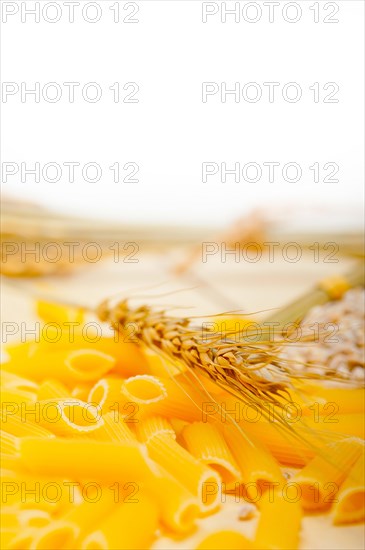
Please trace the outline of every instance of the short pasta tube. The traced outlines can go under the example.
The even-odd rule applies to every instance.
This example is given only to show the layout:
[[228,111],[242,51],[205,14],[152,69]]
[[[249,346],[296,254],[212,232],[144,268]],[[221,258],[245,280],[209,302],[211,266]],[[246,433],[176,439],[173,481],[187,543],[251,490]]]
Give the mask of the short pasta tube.
[[153,500],[145,496],[138,498],[138,502],[121,504],[99,524],[97,528],[84,539],[81,546],[82,550],[124,550],[139,550],[142,548],[148,548],[154,540],[158,523],[158,516],[155,504]]
[[337,501],[333,507],[333,520],[335,524],[344,524],[364,521],[365,517],[365,456],[363,451],[360,456],[350,470],[347,477],[341,486],[337,497]]
[[103,413],[104,414],[112,410],[121,403],[125,401],[122,397],[121,389],[122,387],[123,379],[110,377],[100,379],[91,389],[88,395],[87,401],[98,405]]
[[257,495],[257,490],[252,490],[252,484],[255,484],[260,492],[266,488],[271,484],[283,484],[285,480],[277,462],[270,452],[261,445],[258,440],[244,433],[242,429],[238,426],[230,425],[224,425],[224,436],[242,474],[241,478],[248,498],[253,500]]
[[293,477],[293,481],[300,486],[301,494],[301,500],[303,508],[307,510],[325,509],[330,507],[332,503],[337,502],[337,495],[339,487],[346,477],[348,471],[354,464],[360,456],[364,448],[362,440],[354,438],[347,438],[323,447],[322,453],[309,462],[304,468]]
[[264,494],[260,502],[260,516],[255,537],[255,548],[271,550],[296,550],[299,544],[302,515],[301,505],[299,501],[291,501],[286,498],[282,490],[279,489],[274,491],[269,491]]
[[228,446],[224,438],[215,425],[200,422],[186,425],[181,434],[183,440],[188,451],[200,461],[218,471],[221,476],[223,481],[228,483],[236,481],[242,477],[239,467]]
[[101,413],[95,405],[71,398],[67,399],[53,399],[39,402],[40,409],[39,414],[39,421],[42,426],[57,435],[66,436],[79,436],[87,434],[101,427],[104,423]]
[[208,512],[215,509],[219,506],[221,493],[221,479],[218,473],[201,463],[186,450],[173,440],[171,435],[159,434],[154,437],[150,437],[146,443],[150,456],[154,460],[168,472],[177,479],[194,495],[198,498],[200,509],[202,513]]
[[79,480],[89,479],[106,483],[132,479],[137,480],[147,479],[155,473],[155,468],[153,463],[149,458],[145,447],[137,442],[120,443],[97,441],[89,439],[65,438],[42,439],[30,438],[24,438],[20,443],[20,463],[21,467],[33,474],[41,474]]

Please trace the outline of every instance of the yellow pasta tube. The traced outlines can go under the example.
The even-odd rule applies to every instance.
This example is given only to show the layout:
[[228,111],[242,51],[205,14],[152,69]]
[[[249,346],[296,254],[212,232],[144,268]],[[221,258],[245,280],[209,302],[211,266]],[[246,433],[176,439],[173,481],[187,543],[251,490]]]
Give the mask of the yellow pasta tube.
[[159,377],[166,377],[175,375],[181,373],[181,367],[174,363],[169,360],[163,356],[146,347],[142,350],[147,360],[150,374]]
[[39,401],[52,399],[55,398],[64,398],[70,395],[70,391],[68,390],[66,386],[59,381],[54,379],[47,379],[39,385],[37,397]]
[[270,490],[264,494],[260,502],[260,516],[255,537],[255,547],[261,550],[296,550],[299,544],[300,530],[302,515],[301,507],[298,501],[290,501],[281,490],[273,491]]
[[251,436],[246,436],[239,427],[232,425],[224,425],[224,436],[232,453],[236,460],[239,468],[242,473],[241,479],[244,484],[244,488],[249,498],[255,500],[259,491],[265,490],[271,484],[282,485],[285,481],[278,464],[269,451],[262,446],[259,441]]
[[124,398],[128,402],[133,402],[145,407],[165,399],[167,394],[166,389],[161,381],[156,377],[149,375],[138,375],[125,379],[121,387],[121,392]]
[[77,384],[72,390],[70,396],[76,399],[79,399],[83,401],[88,401],[88,397],[92,386],[90,384],[84,383],[82,384]]
[[171,437],[172,439],[176,439],[175,433],[170,423],[166,418],[157,416],[151,416],[143,419],[138,423],[137,423],[135,428],[138,436],[141,441],[145,443],[148,443],[150,439],[157,436],[164,435]]
[[65,323],[71,322],[76,323],[80,325],[84,322],[84,314],[82,308],[75,308],[54,303],[43,300],[39,300],[36,304],[36,310],[38,317],[47,323],[56,323],[61,326]]
[[[41,438],[51,438],[55,436],[51,431],[41,426],[37,423],[37,414],[39,419],[40,408],[35,403],[30,410],[21,410],[21,416],[17,414],[6,414],[1,415],[2,424],[2,428],[4,431],[17,437],[22,437],[31,436]],[[36,421],[34,422],[29,421],[26,417],[27,415]]]
[[194,496],[184,485],[160,466],[158,475],[145,482],[144,487],[147,493],[151,494],[156,503],[160,513],[161,521],[165,527],[173,532],[184,533],[191,531],[197,518],[200,514],[200,506],[197,496]]
[[100,412],[95,405],[71,398],[64,399],[53,399],[39,402],[39,421],[42,426],[57,435],[68,436],[80,436],[96,430],[105,423]]
[[213,532],[203,538],[194,549],[197,550],[253,550],[255,547],[253,542],[249,540],[246,536],[237,530],[229,529],[220,529]]
[[26,378],[17,375],[11,372],[1,369],[0,374],[1,386],[3,389],[14,390],[19,390],[28,392],[28,391],[34,394],[38,391],[38,385],[34,382]]
[[100,351],[92,349],[61,350],[45,353],[38,348],[36,353],[34,353],[28,361],[23,365],[8,363],[7,368],[13,372],[26,376],[35,381],[41,381],[50,377],[54,378],[66,384],[89,381],[95,381],[102,377],[114,367],[116,363],[116,359],[110,355]]
[[221,490],[221,480],[219,475],[212,469],[202,464],[185,449],[173,440],[169,434],[159,434],[154,437],[150,437],[146,444],[151,458],[155,461],[177,479],[194,495],[198,498],[201,511],[206,512],[213,510],[218,507],[220,502]]
[[96,530],[86,537],[81,546],[82,550],[121,550],[138,550],[149,547],[155,538],[155,534],[158,524],[158,518],[155,503],[150,499],[144,496],[134,503],[124,503],[118,506],[116,510],[100,523]]
[[317,456],[311,461],[298,473],[293,478],[293,482],[299,485],[301,492],[301,500],[303,508],[309,510],[322,509],[329,508],[331,504],[337,500],[337,495],[339,486],[344,480],[348,471],[360,456],[363,451],[363,445],[362,441],[354,438],[349,438],[329,445],[324,448],[321,456]]
[[149,459],[144,445],[132,442],[124,443],[104,442],[87,439],[62,439],[58,438],[43,440],[32,438],[24,438],[20,443],[20,465],[24,470],[34,474],[41,474],[55,476],[62,476],[68,479],[89,479],[104,482],[111,482],[121,480],[139,480],[149,478],[154,472],[154,465]]
[[340,414],[345,414],[364,413],[365,409],[365,388],[332,388],[319,385],[306,383],[303,388],[306,393],[312,396],[312,411],[313,409],[313,403],[318,403],[318,410],[319,414],[325,415],[332,411],[328,408],[323,407],[326,403],[334,405],[339,415]]
[[224,482],[228,482],[236,481],[242,477],[239,467],[230,450],[224,438],[217,428],[217,427],[211,424],[200,422],[196,422],[185,427],[182,432],[182,438],[188,451],[199,460],[217,470]]
[[177,418],[191,422],[202,420],[203,413],[202,411],[203,403],[208,401],[208,397],[203,390],[201,392],[192,385],[185,383],[182,376],[169,378],[155,377],[165,389],[166,394],[164,399],[151,405],[149,409],[150,413],[167,417],[168,418]]
[[333,507],[333,520],[336,525],[364,521],[365,517],[365,458],[363,451],[360,456],[350,470],[347,477],[341,487],[337,496],[337,501]]
[[124,417],[116,411],[112,411],[103,415],[103,424],[90,434],[94,438],[102,441],[127,442],[132,440],[136,441],[136,436],[130,429],[125,421]]
[[122,402],[126,400],[126,397],[122,398],[121,388],[122,388],[123,379],[119,378],[113,378],[102,378],[92,387],[88,395],[87,401],[89,402],[98,404],[103,414],[115,409]]
[[114,367],[116,362],[115,358],[102,352],[94,350],[80,350],[69,353],[65,360],[67,380],[70,377],[80,381],[85,381],[96,380],[100,378]]
[[61,548],[74,548],[74,543],[76,540],[78,533],[78,529],[76,525],[67,522],[63,520],[57,520],[53,519],[48,525],[36,530],[31,547],[32,550],[58,550]]
[[322,432],[331,433],[338,433],[344,435],[362,438],[362,440],[365,436],[365,415],[362,413],[353,413],[351,414],[336,414],[331,421],[327,421],[326,417],[320,416],[317,418],[313,418],[309,417],[305,419],[305,425],[320,433]]
[[115,493],[109,488],[103,488],[100,493],[100,498],[91,502],[84,500],[80,503],[69,508],[63,516],[63,519],[68,523],[74,524],[78,529],[78,535],[75,547],[78,547],[85,536],[91,530],[105,517],[112,512],[118,502]]

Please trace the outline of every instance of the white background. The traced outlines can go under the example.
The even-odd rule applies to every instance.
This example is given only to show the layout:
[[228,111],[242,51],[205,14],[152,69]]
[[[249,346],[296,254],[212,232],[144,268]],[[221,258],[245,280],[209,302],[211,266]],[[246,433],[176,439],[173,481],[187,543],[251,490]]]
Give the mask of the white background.
[[[221,225],[257,205],[269,207],[287,203],[297,214],[307,204],[317,213],[324,205],[331,213],[334,227],[341,219],[361,220],[361,206],[363,198],[363,1],[319,2],[319,23],[314,23],[314,1],[299,1],[301,16],[297,23],[289,23],[283,19],[286,2],[275,8],[274,22],[269,23],[269,9],[257,0],[263,14],[255,24],[228,15],[226,24],[221,22],[221,2],[216,2],[219,12],[202,23],[202,1],[136,1],[138,23],[114,22],[111,8],[117,2],[97,1],[102,14],[100,21],[91,24],[83,19],[81,9],[87,1],[81,0],[75,8],[75,23],[68,22],[69,12],[63,2],[57,2],[62,15],[60,21],[49,24],[41,14],[39,24],[31,14],[22,22],[21,9],[34,7],[35,2],[2,2],[2,80],[33,88],[35,83],[58,82],[64,92],[60,101],[52,103],[29,96],[22,103],[20,92],[2,99],[2,162],[26,163],[29,168],[35,163],[96,162],[104,169],[101,180],[95,184],[83,181],[79,171],[74,183],[69,182],[66,167],[59,183],[42,182],[36,184],[30,174],[22,184],[19,173],[2,185],[5,193],[37,200],[64,211],[130,221]],[[284,182],[279,170],[273,183],[268,182],[267,171],[257,183],[235,182],[230,175],[224,184],[217,175],[202,183],[202,162],[260,163],[271,161],[280,163],[297,162],[303,170],[302,179],[296,183]],[[202,103],[202,82],[225,82],[230,89],[235,83],[257,82],[262,88],[262,99],[256,103],[236,102],[229,95],[223,104],[218,93]],[[114,103],[110,86],[116,82],[124,83],[135,82],[139,84],[138,103]],[[138,183],[114,182],[110,166],[115,163],[137,162],[139,166]],[[308,168],[316,162],[322,165],[332,161],[339,166],[338,183],[329,183],[313,182],[313,172]],[[309,87],[315,83],[338,83],[337,103],[322,103],[323,91],[317,104]],[[80,89],[88,82],[98,82],[104,92],[99,102],[90,104],[81,97]],[[288,82],[297,82],[304,93],[299,101],[293,104],[282,99],[281,89]],[[262,82],[280,82],[273,104],[268,102],[268,90]],[[64,82],[79,82],[74,103],[70,104]],[[4,8],[14,4],[20,10],[4,23]],[[121,20],[134,9],[119,1]],[[51,6],[47,14],[53,19],[57,12]],[[338,23],[323,23],[326,18],[340,19]],[[291,7],[286,13],[291,19],[295,14]],[[232,8],[235,2],[226,2],[226,8]],[[333,5],[339,12],[332,16]],[[96,14],[90,7],[90,19]],[[238,2],[243,9],[248,2]],[[248,19],[256,15],[250,10]],[[40,1],[41,9],[48,2]]]

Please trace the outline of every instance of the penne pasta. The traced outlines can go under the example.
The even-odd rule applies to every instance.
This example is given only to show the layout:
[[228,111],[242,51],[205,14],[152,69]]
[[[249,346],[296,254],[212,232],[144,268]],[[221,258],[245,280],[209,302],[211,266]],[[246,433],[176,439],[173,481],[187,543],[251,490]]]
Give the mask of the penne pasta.
[[104,424],[101,412],[95,405],[71,398],[64,399],[54,399],[43,401],[38,403],[39,407],[39,421],[40,425],[57,435],[66,436],[80,436],[96,430]]
[[348,471],[358,459],[363,451],[363,444],[360,440],[353,438],[348,438],[335,443],[333,443],[325,447],[321,456],[317,456],[311,461],[298,473],[293,478],[293,482],[299,485],[301,493],[301,500],[303,508],[308,510],[323,509],[329,508],[333,502],[337,502],[337,495],[339,487],[344,480]]
[[244,484],[245,492],[249,499],[256,501],[259,494],[271,485],[282,485],[285,480],[277,462],[273,457],[252,435],[246,436],[238,426],[230,425],[224,425],[224,436],[242,474],[240,479]]
[[336,525],[342,524],[353,523],[364,521],[365,517],[365,461],[364,450],[350,470],[337,495],[337,501],[333,506],[333,520]]
[[132,479],[137,481],[148,478],[154,473],[154,466],[148,457],[145,447],[135,442],[121,443],[76,439],[57,438],[45,440],[39,440],[35,438],[24,438],[20,443],[20,465],[24,470],[36,475],[40,474],[52,476],[63,476],[68,479],[90,479],[106,483]]
[[129,429],[128,425],[125,421],[124,417],[116,411],[110,412],[103,415],[103,424],[90,434],[92,437],[101,441],[111,441],[118,442],[122,443],[130,441],[136,441],[136,437],[134,433]]
[[153,416],[142,419],[139,423],[136,424],[136,432],[142,442],[147,443],[153,438],[157,436],[164,435],[171,437],[172,439],[176,439],[175,433],[171,425],[167,419],[163,417]]
[[201,422],[197,422],[184,427],[181,435],[187,449],[190,453],[202,462],[210,466],[217,471],[221,476],[223,481],[229,483],[242,478],[239,467],[230,450],[224,438],[215,425]]
[[149,438],[146,444],[151,458],[174,477],[180,481],[192,494],[198,498],[200,509],[203,513],[214,510],[219,506],[221,493],[221,480],[219,475],[213,470],[202,464],[185,449],[173,440],[170,434],[159,434]]
[[55,398],[67,398],[70,394],[70,390],[68,390],[66,386],[59,381],[54,379],[48,379],[42,382],[41,382],[38,388],[37,397],[39,401],[45,400],[49,400]]
[[119,378],[113,378],[102,378],[92,387],[88,395],[87,400],[89,402],[97,404],[100,408],[103,414],[115,409],[120,404],[125,402],[126,400],[121,391],[122,387],[123,379]]
[[150,414],[160,415],[169,418],[175,418],[184,420],[189,422],[202,420],[202,411],[203,403],[209,399],[204,392],[185,383],[182,375],[178,377],[166,378],[160,377],[156,378],[164,387],[166,394],[164,399],[153,404],[149,409]]
[[[96,529],[83,540],[81,547],[82,550],[135,550],[149,548],[154,539],[158,523],[158,517],[155,504],[152,500],[144,496],[137,502],[120,504],[107,518],[103,519]],[[141,517],[144,519],[141,526]]]
[[281,490],[266,492],[260,501],[260,516],[255,536],[255,548],[262,550],[296,550],[299,544],[302,513],[301,507],[299,501],[290,501]]
[[[50,431],[36,423],[39,415],[40,417],[40,409],[33,405],[30,411],[21,411],[23,412],[22,416],[15,414],[5,414],[1,415],[2,427],[3,431],[16,437],[22,437],[31,436],[41,438],[51,438],[55,435]],[[36,422],[32,422],[23,417],[26,416],[25,412]]]

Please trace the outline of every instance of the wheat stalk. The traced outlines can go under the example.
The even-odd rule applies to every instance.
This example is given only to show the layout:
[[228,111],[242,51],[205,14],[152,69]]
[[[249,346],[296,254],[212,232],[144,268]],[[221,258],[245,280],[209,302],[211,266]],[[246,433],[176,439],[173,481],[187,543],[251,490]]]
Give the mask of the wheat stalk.
[[218,334],[205,331],[201,328],[192,325],[191,319],[187,317],[171,317],[162,310],[155,310],[145,305],[131,308],[127,299],[112,306],[107,299],[96,309],[99,319],[110,324],[113,329],[123,334],[131,324],[134,328],[134,335],[140,343],[186,365],[193,371],[202,373],[220,387],[244,400],[254,401],[262,405],[263,400],[279,404],[278,397],[284,397],[287,389],[291,386],[290,381],[294,376],[285,361],[280,362],[278,342],[261,342],[257,345],[248,342],[232,340],[235,331],[224,331]]

